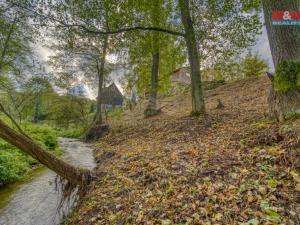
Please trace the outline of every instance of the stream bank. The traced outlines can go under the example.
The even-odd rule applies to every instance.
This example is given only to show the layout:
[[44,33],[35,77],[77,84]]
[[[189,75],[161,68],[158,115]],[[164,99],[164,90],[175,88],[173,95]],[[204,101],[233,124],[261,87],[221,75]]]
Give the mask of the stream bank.
[[[24,181],[11,185],[0,191],[1,204],[0,205],[0,225],[55,225],[61,222],[70,209],[70,205],[64,206],[62,210],[58,212],[58,207],[61,197],[60,191],[55,189],[55,180],[56,174],[48,169],[42,169],[31,175],[33,176]],[[66,138],[59,138],[59,145],[64,152],[62,158],[62,159],[75,166],[91,169],[95,166],[92,145],[84,143],[76,139]]]

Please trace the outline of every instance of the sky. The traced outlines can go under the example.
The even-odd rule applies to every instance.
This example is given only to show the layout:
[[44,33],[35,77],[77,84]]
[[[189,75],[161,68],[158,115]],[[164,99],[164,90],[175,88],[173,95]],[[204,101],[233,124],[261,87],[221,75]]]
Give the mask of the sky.
[[262,34],[258,37],[256,45],[252,47],[253,52],[255,53],[257,52],[261,57],[262,58],[268,63],[270,71],[273,72],[274,72],[274,65],[272,59],[272,57],[269,44],[266,28],[264,25]]

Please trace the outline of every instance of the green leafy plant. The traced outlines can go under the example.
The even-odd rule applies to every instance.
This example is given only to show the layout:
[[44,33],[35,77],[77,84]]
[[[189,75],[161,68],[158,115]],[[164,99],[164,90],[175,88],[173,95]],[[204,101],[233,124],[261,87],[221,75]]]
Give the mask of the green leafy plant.
[[[31,169],[35,168],[39,164],[36,160],[29,156],[24,154],[15,147],[9,144],[2,140],[0,140],[0,186],[14,182],[21,178],[25,173]],[[57,137],[58,139],[58,132],[57,132],[49,126],[40,124],[38,125],[28,123],[23,125],[23,128],[28,135],[38,142],[41,146],[47,150],[52,152],[57,155],[61,152],[58,146]]]
[[281,92],[287,92],[297,88],[300,89],[300,62],[287,62],[285,61],[278,65],[274,81],[275,90]]
[[260,76],[265,75],[266,71],[267,71],[268,67],[267,63],[263,60],[256,54],[254,56],[250,51],[241,63],[241,70],[245,77],[256,77]]

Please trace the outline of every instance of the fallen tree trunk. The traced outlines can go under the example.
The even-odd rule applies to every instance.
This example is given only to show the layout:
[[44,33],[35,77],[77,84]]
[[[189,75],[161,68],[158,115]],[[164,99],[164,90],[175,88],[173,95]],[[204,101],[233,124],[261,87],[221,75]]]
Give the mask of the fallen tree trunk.
[[92,179],[92,171],[85,169],[77,168],[59,159],[50,153],[46,151],[33,141],[33,140],[26,136],[17,132],[11,128],[7,126],[4,122],[0,120],[0,137],[9,143],[15,146],[24,152],[28,154],[53,171],[63,178],[64,178],[74,185],[84,185],[90,183]]

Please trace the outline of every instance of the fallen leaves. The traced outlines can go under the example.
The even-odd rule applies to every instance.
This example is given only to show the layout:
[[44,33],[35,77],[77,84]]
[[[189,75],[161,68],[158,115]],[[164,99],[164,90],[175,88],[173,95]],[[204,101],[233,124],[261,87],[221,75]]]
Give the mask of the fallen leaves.
[[[265,107],[265,96],[258,96],[257,89],[259,85],[253,81],[253,83],[247,83],[247,90],[231,83],[229,88],[236,87],[236,93],[223,86],[218,96],[227,107],[222,110],[215,111],[209,108],[209,118],[169,117],[163,114],[159,117],[143,121],[142,125],[126,126],[104,137],[97,145],[95,154],[101,162],[96,170],[106,172],[106,176],[97,182],[79,208],[70,223],[75,225],[102,224],[133,224],[192,225],[196,224],[205,225],[267,225],[300,224],[300,200],[296,193],[300,191],[300,172],[299,148],[295,147],[298,140],[293,131],[300,128],[300,122],[296,121],[281,125],[275,124],[262,118]],[[208,102],[213,101],[215,97],[210,97]],[[234,98],[239,95],[238,101]]]
[[290,173],[295,181],[296,183],[296,185],[295,190],[299,192],[300,192],[300,175],[295,171],[291,171]]

